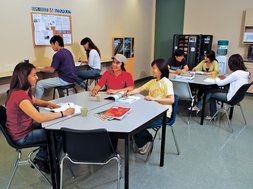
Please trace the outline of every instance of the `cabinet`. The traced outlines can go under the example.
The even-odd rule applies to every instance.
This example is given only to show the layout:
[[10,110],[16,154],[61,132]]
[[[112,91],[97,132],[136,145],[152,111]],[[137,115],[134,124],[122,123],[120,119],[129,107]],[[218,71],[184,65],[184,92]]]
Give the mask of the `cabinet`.
[[[250,73],[251,73],[251,76],[249,81],[252,82],[253,80],[253,62],[247,62],[247,59],[245,62],[245,65]],[[251,85],[251,86],[248,90],[247,92],[249,93],[253,93],[253,85]]]
[[210,50],[211,50],[213,37],[212,35],[203,35],[199,34],[195,35],[190,34],[192,35],[175,34],[173,38],[173,50],[172,55],[176,49],[180,49],[183,50],[185,55],[185,59],[188,65],[189,69],[191,69],[197,65],[203,58],[205,53]]
[[248,8],[250,9],[246,9],[245,18],[244,28],[243,39],[243,43],[246,44],[253,44],[253,8]]

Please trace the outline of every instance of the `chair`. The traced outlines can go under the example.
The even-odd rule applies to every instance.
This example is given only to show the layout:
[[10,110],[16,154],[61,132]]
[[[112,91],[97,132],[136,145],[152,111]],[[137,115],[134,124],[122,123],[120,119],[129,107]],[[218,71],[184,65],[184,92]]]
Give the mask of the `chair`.
[[71,162],[75,164],[88,164],[103,165],[109,163],[112,159],[116,160],[118,164],[118,168],[117,187],[119,189],[120,183],[120,168],[121,166],[120,161],[120,157],[118,153],[116,153],[113,147],[108,133],[105,129],[87,130],[88,131],[80,130],[74,130],[67,128],[63,128],[61,129],[63,140],[63,152],[64,154],[60,162],[60,171],[61,169],[60,178],[60,188],[62,188],[63,174],[63,164],[65,159],[67,159]]
[[[173,126],[174,122],[175,124],[177,110],[178,108],[179,97],[176,95],[174,95],[174,98],[175,100],[172,106],[172,112],[171,117],[167,123],[165,124],[171,128],[172,133],[176,148],[177,152],[177,155],[181,154],[180,153],[176,138],[174,133]],[[157,127],[154,128],[148,127],[148,129],[153,129],[155,132],[154,136],[152,140],[152,147],[153,149],[153,144],[157,135],[159,130],[160,130],[161,126]],[[147,162],[152,152],[152,148],[147,155],[146,159],[145,161]]]
[[[208,123],[210,123],[217,115],[220,112],[225,114],[227,118],[229,127],[231,131],[232,133],[233,131],[233,129],[231,124],[230,119],[232,119],[232,114],[230,117],[228,114],[229,111],[233,111],[235,105],[239,106],[244,120],[245,125],[247,124],[243,110],[240,104],[240,103],[244,98],[246,94],[246,93],[249,88],[253,83],[252,81],[251,83],[245,84],[239,88],[232,98],[228,101],[225,101],[217,100],[222,103],[221,108],[219,108],[215,114],[212,117],[209,121]],[[224,108],[223,103],[227,104],[229,106]]]
[[86,87],[85,90],[88,91],[88,84],[90,80],[94,80],[95,82],[95,86],[97,84],[99,79],[100,79],[102,75],[97,75],[99,76],[90,77],[85,79],[84,82]]
[[191,101],[190,110],[190,112],[188,118],[187,124],[189,125],[192,114],[192,110],[196,96],[193,96],[190,88],[189,83],[185,82],[175,81],[173,81],[173,85],[174,93],[175,94],[179,97],[180,100],[186,100]]
[[[34,153],[39,150],[39,146],[43,144],[38,143],[36,144],[18,145],[15,144],[7,133],[5,125],[6,125],[6,111],[5,107],[1,106],[0,107],[0,128],[8,144],[15,149],[16,149],[17,155],[16,161],[14,165],[14,169],[8,184],[7,189],[9,189],[15,175],[17,168],[22,165],[27,165],[27,164],[34,167],[47,182],[51,185],[51,183],[47,177],[41,172],[33,162],[31,158]],[[22,160],[22,149],[27,148],[35,148],[33,147],[38,147],[30,152],[28,155],[28,159],[26,160]]]
[[75,92],[76,93],[77,93],[77,89],[75,88],[75,84],[68,84],[70,85],[61,86],[57,86],[53,88],[53,99],[55,99],[55,92],[57,89],[59,93],[59,90],[64,92],[66,89],[66,93],[68,97],[69,95],[69,89],[73,89]]

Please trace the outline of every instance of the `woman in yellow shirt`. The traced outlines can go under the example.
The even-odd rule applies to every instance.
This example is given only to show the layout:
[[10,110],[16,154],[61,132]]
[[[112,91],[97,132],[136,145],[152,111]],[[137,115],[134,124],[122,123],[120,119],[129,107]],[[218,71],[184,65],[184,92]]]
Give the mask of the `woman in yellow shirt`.
[[[215,54],[215,52],[211,50],[209,52],[208,50],[206,54],[205,55],[204,60],[201,61],[197,66],[192,69],[192,71],[199,71],[204,72],[204,75],[210,75],[214,74],[215,75],[219,73],[219,69],[218,62],[216,59]],[[199,85],[191,84],[190,87],[194,89],[192,90],[196,90],[197,87],[197,96],[198,102],[200,99],[204,92],[204,88],[203,87]]]
[[[174,102],[174,95],[173,86],[172,82],[168,79],[169,73],[169,71],[166,63],[164,59],[157,59],[152,62],[151,67],[152,65],[152,73],[155,79],[153,79],[148,82],[142,86],[127,93],[127,95],[130,95],[139,93],[145,90],[149,92],[147,96],[145,96],[145,100],[151,101],[155,101],[163,105],[168,106],[167,117],[167,119],[169,119],[171,115],[172,109],[172,105]],[[139,150],[140,155],[141,154],[146,154],[151,148],[152,150],[152,135],[147,131],[149,130],[145,129],[134,136],[135,142]],[[152,123],[152,127],[156,125],[158,126],[162,125],[162,120],[160,119]]]
[[204,60],[203,60],[196,66],[191,70],[194,71],[200,71],[204,72],[205,75],[209,75],[213,73],[214,71],[217,74],[219,72],[218,63],[215,57],[215,52],[211,50],[212,51],[208,51],[205,55]]

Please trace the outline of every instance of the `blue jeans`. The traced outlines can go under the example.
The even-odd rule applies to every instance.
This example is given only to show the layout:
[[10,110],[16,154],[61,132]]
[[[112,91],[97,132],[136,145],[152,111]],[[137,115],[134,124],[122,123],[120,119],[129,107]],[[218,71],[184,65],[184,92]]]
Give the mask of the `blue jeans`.
[[77,83],[80,85],[83,81],[84,80],[90,78],[95,77],[100,75],[101,70],[97,69],[94,69],[90,67],[86,67],[88,68],[83,70],[78,70],[77,73],[78,77],[77,78]]
[[[152,141],[153,137],[152,136],[149,132],[148,129],[150,128],[154,128],[163,126],[162,125],[162,119],[159,119],[155,121],[150,124],[147,128],[147,129],[145,129],[138,133],[134,135],[134,139],[137,146],[139,148],[143,147],[147,142]],[[170,121],[169,120],[169,118],[166,118],[166,122]]]
[[53,77],[55,78],[50,78],[41,80],[37,82],[35,90],[35,97],[39,99],[41,99],[43,95],[44,91],[44,89],[50,88],[58,86],[63,86],[71,84],[72,83],[67,82],[63,80],[58,77]]
[[44,161],[48,161],[48,155],[47,144],[47,140],[46,131],[44,129],[41,128],[37,129],[32,129],[34,130],[25,137],[26,138],[21,139],[15,143],[18,145],[32,144],[41,143],[45,143],[45,145],[40,146],[38,153],[36,155],[36,159],[38,159]]
[[[221,89],[220,91],[216,91],[210,92],[206,95],[206,103],[209,102],[210,106],[210,116],[213,116],[217,111],[216,100],[224,102],[228,101],[227,100],[227,92],[225,91],[222,92]],[[203,102],[203,100],[202,100],[198,102],[197,107],[201,110],[202,110]]]

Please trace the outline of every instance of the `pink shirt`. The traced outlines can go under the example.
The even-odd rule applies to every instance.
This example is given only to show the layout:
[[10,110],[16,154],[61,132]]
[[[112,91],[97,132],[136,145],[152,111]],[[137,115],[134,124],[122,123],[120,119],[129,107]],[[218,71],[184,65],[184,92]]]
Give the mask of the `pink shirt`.
[[25,91],[21,90],[17,90],[19,91],[13,91],[6,105],[7,123],[6,127],[9,134],[11,136],[12,140],[17,141],[25,137],[32,131],[32,127],[33,119],[26,114],[19,108],[19,104],[24,100],[29,100],[32,104],[32,100]]
[[109,70],[105,72],[104,73],[98,83],[99,86],[102,87],[106,84],[107,88],[108,89],[120,89],[125,88],[130,86],[134,86],[134,82],[132,76],[129,72],[123,71],[122,70],[121,74],[116,77],[113,71],[114,70]]

